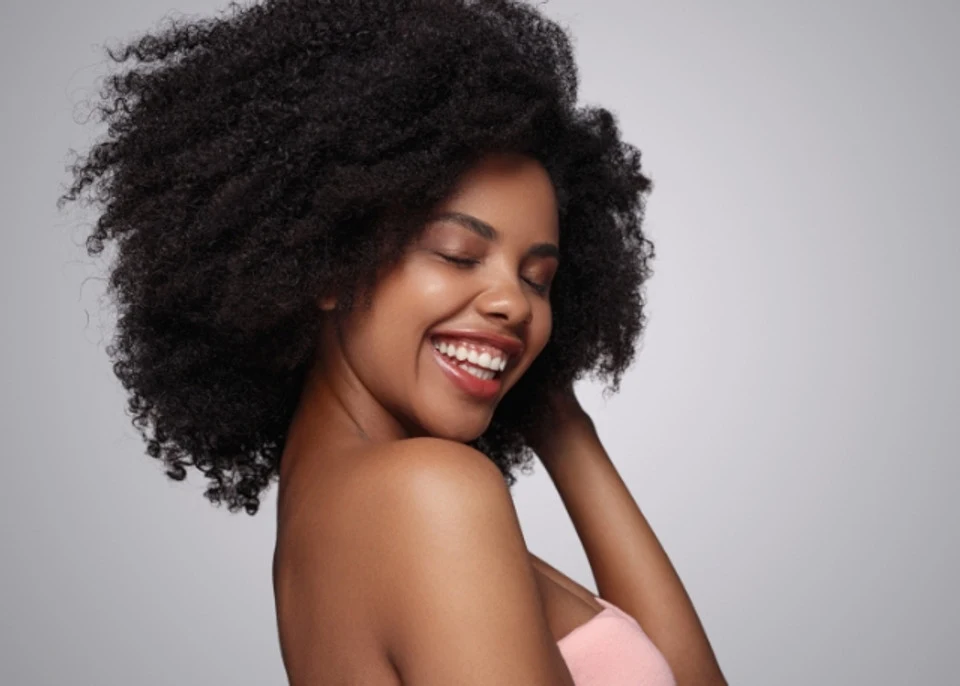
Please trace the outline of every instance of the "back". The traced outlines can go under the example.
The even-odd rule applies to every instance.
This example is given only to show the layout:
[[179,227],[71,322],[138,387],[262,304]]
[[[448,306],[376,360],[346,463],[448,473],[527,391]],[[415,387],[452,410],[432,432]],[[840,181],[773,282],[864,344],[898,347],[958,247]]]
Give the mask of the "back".
[[284,537],[278,535],[277,580],[278,612],[289,611],[280,621],[285,663],[293,686],[336,682],[357,676],[356,659],[393,667],[392,682],[384,674],[362,683],[402,683],[415,686],[512,684],[573,686],[573,680],[547,624],[535,576],[509,492],[497,467],[486,456],[460,443],[427,437],[372,446],[354,459],[348,477],[339,476],[334,488],[322,487],[325,501],[299,505],[286,519]]
[[290,686],[313,686],[348,683],[393,686],[401,683],[382,648],[382,642],[374,630],[375,625],[366,591],[376,564],[376,552],[357,543],[351,531],[375,526],[378,516],[368,505],[376,499],[364,497],[364,462],[351,453],[341,464],[331,465],[322,460],[302,459],[296,466],[294,475],[282,485],[278,506],[277,539],[273,562],[273,580],[281,651]]

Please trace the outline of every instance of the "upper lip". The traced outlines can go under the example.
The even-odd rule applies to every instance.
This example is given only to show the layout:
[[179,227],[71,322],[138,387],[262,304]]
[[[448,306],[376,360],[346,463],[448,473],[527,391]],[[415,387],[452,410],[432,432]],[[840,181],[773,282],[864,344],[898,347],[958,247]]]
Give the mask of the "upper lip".
[[488,343],[498,348],[509,355],[510,360],[520,356],[524,349],[524,345],[522,341],[512,336],[487,330],[473,329],[459,329],[457,330],[445,330],[432,332],[430,337],[437,336],[470,339]]

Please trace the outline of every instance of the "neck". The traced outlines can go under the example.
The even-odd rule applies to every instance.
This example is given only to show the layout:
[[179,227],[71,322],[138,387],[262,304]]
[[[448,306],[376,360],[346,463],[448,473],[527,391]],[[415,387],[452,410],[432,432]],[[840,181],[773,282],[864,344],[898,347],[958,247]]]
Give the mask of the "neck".
[[332,352],[315,359],[306,377],[297,408],[290,423],[280,473],[281,481],[294,463],[301,459],[318,460],[334,460],[351,449],[368,442],[376,443],[398,440],[414,435],[415,431],[406,426],[370,393],[334,345],[326,349]]

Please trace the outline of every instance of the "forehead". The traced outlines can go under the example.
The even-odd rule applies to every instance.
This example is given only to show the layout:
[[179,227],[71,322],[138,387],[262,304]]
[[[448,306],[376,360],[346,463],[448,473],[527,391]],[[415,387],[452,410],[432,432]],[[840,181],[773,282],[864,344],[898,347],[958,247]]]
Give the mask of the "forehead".
[[546,169],[537,160],[519,155],[498,154],[486,157],[462,176],[451,196],[436,209],[442,212],[458,212],[472,215],[490,224],[502,233],[532,240],[557,242],[558,236],[558,215],[555,189]]

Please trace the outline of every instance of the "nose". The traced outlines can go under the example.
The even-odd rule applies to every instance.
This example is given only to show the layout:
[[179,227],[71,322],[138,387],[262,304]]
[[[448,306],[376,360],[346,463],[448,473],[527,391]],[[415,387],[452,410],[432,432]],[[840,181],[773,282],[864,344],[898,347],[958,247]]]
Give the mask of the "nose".
[[524,290],[519,278],[515,275],[503,273],[490,280],[489,286],[476,298],[476,304],[481,314],[488,317],[499,319],[502,326],[513,327],[522,326],[529,322],[532,316],[532,309],[528,294]]

